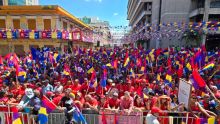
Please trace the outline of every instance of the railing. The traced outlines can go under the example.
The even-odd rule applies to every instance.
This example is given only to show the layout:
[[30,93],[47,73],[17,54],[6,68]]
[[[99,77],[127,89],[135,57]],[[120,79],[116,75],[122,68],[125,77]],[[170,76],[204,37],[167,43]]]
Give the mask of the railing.
[[[189,117],[190,112],[175,112],[165,111],[166,114],[163,114],[163,116],[159,115],[160,116],[155,115],[153,116],[149,114],[148,113],[147,115],[148,111],[140,112],[133,112],[129,113],[129,114],[122,111],[116,112],[108,110],[97,112],[98,111],[88,110],[83,110],[82,113],[84,116],[87,122],[87,124],[103,124],[103,120],[104,121],[108,124],[148,124],[150,118],[151,119],[153,118],[152,117],[161,124],[183,124],[181,123],[190,124],[194,124],[195,118],[190,116]],[[0,124],[12,124],[12,120],[13,114],[10,110],[10,106],[0,106]],[[48,123],[46,124],[65,124],[66,116],[65,118],[65,113],[59,113],[61,112],[55,110],[54,112],[49,114],[48,117]],[[22,124],[37,124],[37,115],[32,115],[31,111],[27,111],[27,109],[31,109],[29,108],[28,107],[25,112],[20,112],[20,118],[22,122]]]

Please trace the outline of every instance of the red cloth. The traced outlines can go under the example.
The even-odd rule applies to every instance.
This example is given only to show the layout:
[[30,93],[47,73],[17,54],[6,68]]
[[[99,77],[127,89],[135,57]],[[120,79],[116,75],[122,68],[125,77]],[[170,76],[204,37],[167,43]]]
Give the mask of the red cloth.
[[55,105],[58,105],[60,101],[64,95],[63,94],[59,94],[59,95],[54,97],[52,101]]
[[127,101],[124,96],[122,96],[120,102],[120,107],[123,109],[128,109],[133,106],[133,99],[131,96]]
[[109,101],[109,105],[111,108],[115,107],[113,108],[118,108],[120,105],[120,101],[121,100],[117,99],[110,98]]

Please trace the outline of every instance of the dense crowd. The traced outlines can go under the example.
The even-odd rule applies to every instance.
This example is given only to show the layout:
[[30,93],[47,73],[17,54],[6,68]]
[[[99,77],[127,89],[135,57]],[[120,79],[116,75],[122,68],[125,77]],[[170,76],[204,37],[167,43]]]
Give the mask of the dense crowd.
[[[73,48],[70,53],[61,54],[54,49],[41,48],[36,49],[32,48],[26,55],[18,57],[15,53],[10,53],[0,59],[0,105],[16,105],[23,112],[25,107],[32,107],[32,113],[37,114],[41,104],[41,98],[44,95],[56,105],[57,105],[59,110],[65,110],[70,111],[76,105],[80,110],[87,109],[91,109],[95,111],[100,111],[100,110],[116,112],[120,111],[129,114],[134,111],[137,112],[142,112],[154,115],[165,115],[167,111],[181,112],[186,111],[185,105],[178,102],[178,91],[180,78],[189,81],[192,76],[192,72],[197,69],[200,75],[207,85],[204,87],[198,87],[194,81],[190,101],[190,106],[187,111],[192,112],[190,116],[199,117],[204,117],[208,118],[213,116],[217,118],[220,114],[219,102],[220,98],[220,76],[219,72],[220,56],[219,48],[208,52],[204,47],[198,48],[178,48],[156,49],[146,50],[141,47],[137,48],[132,47],[122,48],[116,48],[113,49],[107,48],[87,49]],[[215,65],[210,68],[203,68],[210,63]],[[67,117],[70,121],[72,116],[67,114]]]

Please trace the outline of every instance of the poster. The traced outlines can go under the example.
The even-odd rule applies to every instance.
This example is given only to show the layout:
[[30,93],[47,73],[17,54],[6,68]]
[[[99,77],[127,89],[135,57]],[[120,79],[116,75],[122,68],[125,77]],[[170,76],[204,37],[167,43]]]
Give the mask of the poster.
[[189,99],[190,101],[191,92],[192,84],[191,83],[186,81],[182,79],[181,78],[179,84],[178,99],[179,103],[184,103],[186,109],[190,108],[189,107],[189,101],[190,103]]

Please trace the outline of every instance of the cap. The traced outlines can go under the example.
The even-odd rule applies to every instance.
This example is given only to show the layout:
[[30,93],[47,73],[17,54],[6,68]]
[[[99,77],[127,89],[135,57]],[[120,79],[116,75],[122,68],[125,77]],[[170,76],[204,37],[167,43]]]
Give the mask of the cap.
[[125,91],[124,93],[125,95],[129,95],[131,94],[127,91]]
[[74,98],[75,98],[75,94],[74,93],[70,93],[69,95]]
[[32,89],[28,88],[26,88],[25,93],[26,96],[31,99],[32,98],[34,97],[34,93]]
[[118,96],[118,94],[119,93],[115,92],[114,91],[113,96]]
[[46,95],[50,96],[54,96],[55,94],[54,93],[49,91],[49,92],[46,93]]
[[151,112],[151,114],[160,114],[164,112],[159,108],[157,107],[152,107]]

